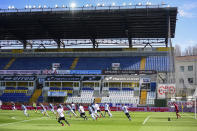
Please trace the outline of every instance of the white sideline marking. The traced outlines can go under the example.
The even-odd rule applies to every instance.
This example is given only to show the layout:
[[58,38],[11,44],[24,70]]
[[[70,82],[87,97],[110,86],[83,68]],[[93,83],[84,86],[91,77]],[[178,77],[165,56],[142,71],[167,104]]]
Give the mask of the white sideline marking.
[[148,120],[151,116],[149,114],[149,117],[148,115],[142,124],[144,125]]
[[44,118],[45,117],[41,117],[41,118],[34,119],[26,120],[15,122],[10,123],[0,124],[0,126],[5,126],[13,124],[21,123],[30,121],[37,120]]

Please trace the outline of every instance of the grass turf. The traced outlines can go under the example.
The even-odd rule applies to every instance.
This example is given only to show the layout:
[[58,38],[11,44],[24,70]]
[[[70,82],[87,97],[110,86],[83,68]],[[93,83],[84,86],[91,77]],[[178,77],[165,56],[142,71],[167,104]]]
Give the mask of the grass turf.
[[[112,112],[113,116],[112,118],[107,117],[105,118],[100,118],[99,117],[97,121],[93,121],[91,117],[88,114],[88,119],[87,121],[80,118],[76,118],[74,117],[70,118],[66,114],[66,118],[72,126],[68,127],[66,123],[64,127],[59,124],[52,113],[48,111],[50,117],[45,117],[40,113],[36,113],[33,111],[28,111],[30,117],[24,116],[23,111],[0,110],[0,131],[64,131],[62,130],[71,131],[197,131],[197,121],[194,117],[194,113],[186,113],[182,114],[182,119],[176,119],[175,113],[161,112],[130,112],[131,118],[132,116],[132,121],[129,121],[123,112]],[[168,117],[170,117],[172,121],[168,121]]]

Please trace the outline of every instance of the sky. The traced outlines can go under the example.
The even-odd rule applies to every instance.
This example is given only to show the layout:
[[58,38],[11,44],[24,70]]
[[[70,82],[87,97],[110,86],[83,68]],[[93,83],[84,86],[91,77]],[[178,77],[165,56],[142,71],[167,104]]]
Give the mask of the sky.
[[83,6],[87,4],[97,5],[98,3],[108,5],[112,5],[110,4],[115,3],[117,5],[123,5],[123,3],[130,4],[128,3],[137,4],[140,2],[143,4],[147,4],[145,3],[150,2],[153,4],[160,4],[163,2],[171,6],[172,7],[178,7],[178,11],[179,11],[177,23],[176,28],[175,38],[172,39],[173,45],[180,45],[182,49],[183,50],[189,46],[192,46],[197,45],[197,0],[0,0],[0,8],[3,9],[7,9],[9,5],[10,6],[14,6],[16,8],[23,8],[27,5],[36,5],[36,6],[40,5],[44,6],[45,5],[51,7],[55,7],[55,5],[61,6],[64,5],[69,6],[72,4],[70,3],[75,3],[77,7]]

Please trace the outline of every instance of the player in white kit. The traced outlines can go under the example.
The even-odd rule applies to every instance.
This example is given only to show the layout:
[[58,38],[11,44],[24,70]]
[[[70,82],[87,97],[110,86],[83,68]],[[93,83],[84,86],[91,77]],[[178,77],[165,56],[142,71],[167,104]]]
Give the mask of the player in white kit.
[[24,112],[24,115],[28,117],[29,117],[29,114],[27,113],[27,109],[25,105],[22,104],[21,107]]
[[2,103],[1,99],[0,102],[0,108],[1,110]]
[[84,118],[84,120],[87,120],[87,117],[84,110],[84,107],[80,104],[78,111],[79,111],[80,115],[80,117]]
[[45,114],[48,118],[49,116],[46,109],[43,104],[40,104],[41,108],[42,108],[41,112],[45,117]]
[[[103,115],[100,109],[99,104],[95,103],[94,105],[95,111],[95,113],[101,117],[101,114],[103,118]],[[100,112],[100,116],[99,114]]]
[[50,103],[49,105],[50,109],[53,114],[56,114],[56,112],[55,112],[53,104]]
[[73,110],[70,105],[67,104],[66,106],[68,109],[67,113],[70,117],[71,119],[71,113],[75,115],[76,118],[77,116],[77,115]]
[[92,105],[91,107],[90,103],[88,107],[89,113],[93,119],[93,120],[97,120],[97,116],[94,111]]
[[16,110],[15,103],[13,102],[11,102],[12,106],[12,109],[13,111]]
[[75,114],[76,112],[75,113],[76,107],[75,105],[72,101],[71,107],[74,112]]
[[124,105],[122,105],[122,112],[123,110],[125,114],[129,120],[131,120],[130,113],[129,115],[128,107]]
[[105,111],[104,118],[107,112],[110,118],[111,116],[112,118],[112,114],[111,114],[109,105],[106,103],[105,104]]
[[64,120],[68,125],[69,126],[70,126],[69,122],[65,119],[63,107],[62,109],[61,106],[58,106],[57,109],[56,120],[59,115],[58,121],[63,127],[64,125],[63,121],[62,123],[61,120]]

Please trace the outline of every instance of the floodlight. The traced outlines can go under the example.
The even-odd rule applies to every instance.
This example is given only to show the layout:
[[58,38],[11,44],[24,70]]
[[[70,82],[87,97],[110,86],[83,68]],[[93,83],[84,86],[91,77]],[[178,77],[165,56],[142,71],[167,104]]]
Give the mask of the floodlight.
[[115,3],[113,1],[112,6],[115,6]]
[[34,4],[32,8],[36,8],[36,6]]
[[44,4],[43,8],[47,8],[46,4],[45,6]]
[[28,8],[30,8],[31,10],[32,6],[30,4]]
[[28,6],[28,5],[26,5],[25,7],[27,10]]
[[16,7],[13,6],[10,8],[14,9]]
[[103,6],[105,6],[104,2],[102,5]]
[[8,6],[8,9],[11,9],[11,6]]
[[151,5],[151,2],[147,2],[146,5]]
[[143,3],[138,3],[139,6],[143,5],[141,4]]
[[76,4],[75,3],[71,3],[70,7],[73,8],[77,7],[76,6]]
[[97,6],[101,6],[100,2],[99,4],[98,2]]
[[130,7],[132,4],[133,3],[129,3]]
[[124,1],[123,6],[126,6],[126,3]]
[[89,7],[89,4],[86,4],[85,7]]
[[58,5],[56,3],[55,8],[58,8]]
[[62,5],[62,8],[65,8],[65,5]]
[[41,5],[39,5],[38,8],[41,8]]

